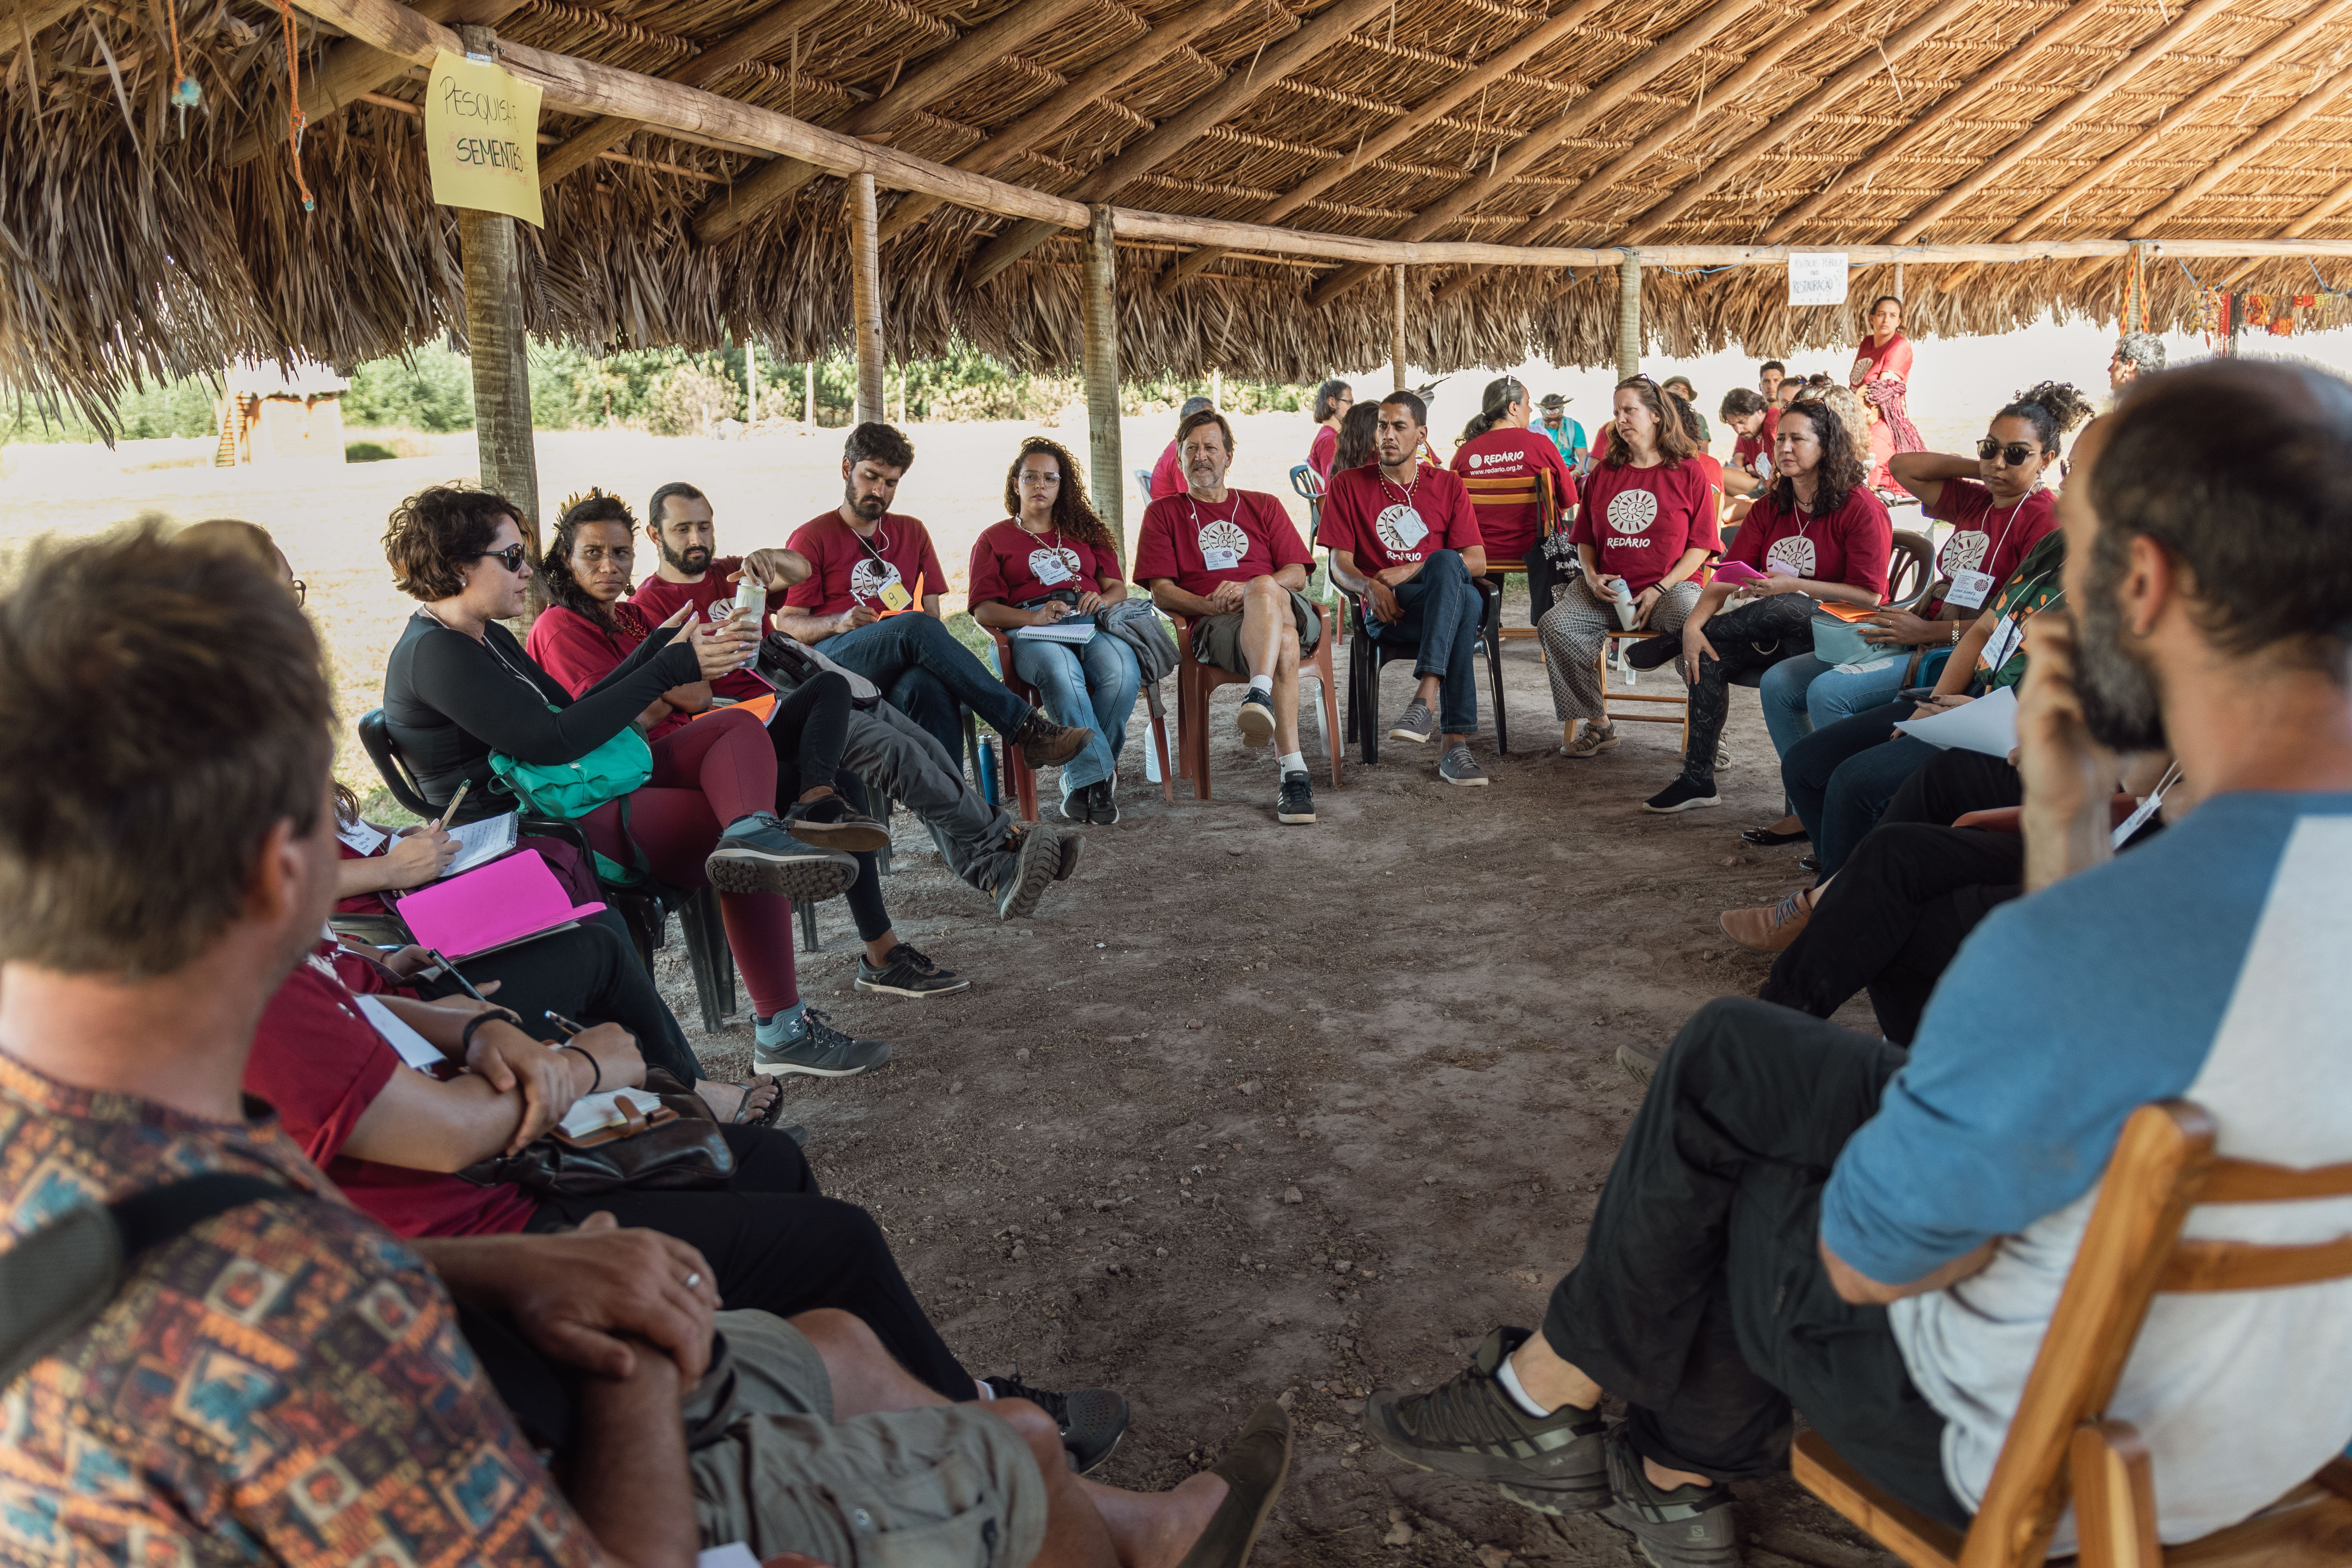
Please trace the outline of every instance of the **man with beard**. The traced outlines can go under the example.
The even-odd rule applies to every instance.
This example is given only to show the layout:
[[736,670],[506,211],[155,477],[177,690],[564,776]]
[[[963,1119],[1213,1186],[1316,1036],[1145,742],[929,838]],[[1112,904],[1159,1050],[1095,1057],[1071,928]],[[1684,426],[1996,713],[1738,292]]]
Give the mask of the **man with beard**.
[[[1863,1474],[1923,1514],[1963,1529],[1980,1502],[2126,1119],[2141,1104],[2185,1096],[2211,1113],[2221,1155],[2305,1168],[2352,1155],[2352,1078],[2341,1064],[2352,868],[2352,385],[2315,368],[2228,359],[2142,379],[2078,448],[2077,481],[2064,493],[2069,607],[2036,617],[2020,725],[2029,896],[1988,916],[1944,977],[1909,1053],[1769,1003],[1723,998],[1702,1008],[1665,1054],[1591,1223],[1584,1258],[1556,1287],[1541,1333],[1497,1328],[1465,1372],[1427,1395],[1374,1394],[1365,1420],[1382,1447],[1422,1467],[1498,1483],[1515,1500],[1552,1514],[1606,1510],[1658,1568],[1728,1568],[1737,1559],[1730,1483],[1771,1473],[1792,1405]],[[2352,1406],[2309,1393],[2352,1380],[2352,1282],[2156,1299],[2106,1412],[2132,1424],[2152,1455],[2161,1539],[2177,1543],[2245,1517],[2317,1468],[2352,1438]],[[2107,800],[2118,753],[2169,746],[2202,797],[2179,826],[2111,861]],[[2197,1236],[2263,1243],[2320,1242],[2352,1227],[2352,1201],[2200,1208]],[[1602,1392],[1626,1401],[1626,1421],[1604,1432]]]
[[850,430],[843,458],[844,499],[838,508],[801,526],[788,543],[810,566],[809,575],[786,588],[776,628],[864,677],[954,757],[961,755],[962,709],[969,708],[1016,746],[1033,769],[1059,764],[1082,751],[1093,731],[1059,726],[1016,697],[947,630],[939,612],[947,575],[923,523],[888,510],[914,455],[910,442],[891,426],[869,422]]

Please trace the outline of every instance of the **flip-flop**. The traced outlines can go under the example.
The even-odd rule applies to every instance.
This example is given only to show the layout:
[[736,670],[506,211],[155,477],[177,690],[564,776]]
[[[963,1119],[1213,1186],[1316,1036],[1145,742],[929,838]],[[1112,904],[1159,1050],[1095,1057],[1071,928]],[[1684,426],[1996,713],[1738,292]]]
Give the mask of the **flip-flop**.
[[1242,1568],[1282,1489],[1291,1456],[1292,1430],[1288,1414],[1276,1402],[1262,1403],[1244,1421],[1236,1438],[1211,1471],[1227,1480],[1229,1490],[1202,1532],[1179,1564],[1179,1568]]
[[[739,1085],[744,1091],[732,1121],[733,1125],[764,1128],[773,1127],[781,1114],[784,1099],[780,1083],[774,1078],[764,1075],[755,1075],[751,1082]],[[751,1103],[751,1098],[763,1085],[773,1088],[775,1091],[763,1112],[747,1114],[745,1108]]]

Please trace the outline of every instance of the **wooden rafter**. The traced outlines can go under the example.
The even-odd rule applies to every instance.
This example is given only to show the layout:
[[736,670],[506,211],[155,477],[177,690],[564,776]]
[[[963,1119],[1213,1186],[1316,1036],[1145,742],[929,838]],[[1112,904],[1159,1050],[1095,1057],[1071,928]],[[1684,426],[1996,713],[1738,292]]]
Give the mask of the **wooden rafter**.
[[2183,42],[2240,4],[2242,0],[2194,0],[2182,16],[2107,70],[2090,88],[2062,103],[1928,205],[1894,227],[1885,237],[1895,243],[1906,243],[2055,140],[2085,113],[2177,48]]
[[[1407,222],[1394,237],[1418,241],[1459,220],[1566,142],[1613,110],[1670,68],[1693,55],[1752,9],[1757,0],[1721,0],[1599,83],[1591,90],[1496,154],[1486,174],[1466,181]],[[1372,276],[1372,268],[1361,265],[1341,268],[1309,295],[1308,308],[1322,308]]]
[[[1017,121],[955,158],[950,166],[975,174],[990,174],[1047,138],[1092,104],[1107,97],[1190,43],[1195,37],[1255,4],[1255,0],[1227,0],[1223,5],[1195,5],[1116,51]],[[882,223],[878,238],[885,244],[915,226],[943,204],[929,195],[903,195]]]
[[[886,134],[934,101],[1090,2],[1087,0],[1024,0],[937,52],[873,100],[851,111],[841,127],[848,135],[868,137]],[[697,239],[706,245],[721,244],[824,172],[803,161],[786,159],[772,163],[733,188],[690,221]]]
[[[303,74],[299,94],[307,123],[314,127],[363,97],[395,83],[408,73],[409,63],[357,40],[346,39],[331,46],[316,66]],[[522,4],[524,0],[418,0],[418,13],[453,26],[470,25],[495,26]],[[271,148],[283,148],[286,140],[282,120],[265,129],[266,117],[259,117],[233,142],[223,162],[231,166],[240,165]]]
[[1639,244],[1673,221],[1760,155],[1771,150],[1843,98],[1880,74],[1950,23],[1963,18],[1974,7],[1971,0],[1946,0],[1853,60],[1804,97],[1801,104],[1770,119],[1761,129],[1680,186],[1673,194],[1629,221],[1622,243]]
[[2095,0],[2079,0],[2036,32],[1972,75],[1970,79],[1928,109],[1906,129],[1890,140],[1866,149],[1854,162],[1828,180],[1821,190],[1773,221],[1763,233],[1765,242],[1779,243],[1868,176],[1872,171],[1887,166],[1942,134],[1946,126],[2012,78],[2024,66],[2101,16],[2104,8]]
[[[2307,236],[2310,230],[2352,202],[2352,181],[2347,181],[2324,197],[2280,232],[2278,238],[2295,239]],[[2226,288],[2241,279],[2261,264],[2259,260],[2248,260],[2232,270],[2215,286]]]
[[2147,129],[2002,233],[2002,240],[2021,240],[2042,224],[2065,212],[2074,201],[2151,152],[2168,132],[2191,125],[2198,114],[2242,89],[2289,55],[2308,46],[2318,35],[2352,10],[2352,0],[2331,0],[2280,31],[2267,42],[2182,101],[2170,107]]
[[[1270,224],[1280,222],[1334,188],[1370,160],[1378,160],[1401,147],[1432,123],[1453,111],[1496,81],[1568,37],[1591,16],[1604,9],[1611,0],[1577,0],[1548,21],[1463,74],[1363,142],[1345,163],[1335,163],[1255,212],[1249,221]],[[1156,289],[1163,294],[1185,278],[1202,271],[1226,252],[1206,247],[1180,258],[1158,280]]]
[[2304,124],[2342,99],[2352,87],[2352,78],[2331,75],[2295,103],[2262,124],[2258,130],[2152,210],[2135,219],[2126,231],[2136,233],[2153,230],[2172,221],[2250,162],[2265,153]]
[[[1395,0],[1342,0],[1285,37],[1267,44],[1249,67],[1228,72],[1222,81],[1184,106],[1085,180],[1072,195],[1084,204],[1108,203],[1129,184],[1183,150],[1211,127],[1231,118],[1280,81],[1339,43],[1356,27],[1385,11]],[[1051,237],[1055,226],[1033,220],[1014,225],[993,239],[969,265],[963,280],[969,289],[983,284]]]

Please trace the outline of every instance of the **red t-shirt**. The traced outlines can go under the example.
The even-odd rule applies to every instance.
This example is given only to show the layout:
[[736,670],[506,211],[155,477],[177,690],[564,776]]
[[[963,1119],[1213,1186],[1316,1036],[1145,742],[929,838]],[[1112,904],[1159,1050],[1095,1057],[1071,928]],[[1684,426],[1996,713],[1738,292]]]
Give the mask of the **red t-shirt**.
[[[1974,570],[1990,574],[1996,585],[2010,576],[2028,552],[2058,526],[2053,495],[2039,487],[2011,507],[1996,505],[1988,488],[1975,479],[1957,479],[1945,480],[1937,502],[1922,510],[1931,518],[1954,523],[1957,529],[1939,552],[1937,566],[1937,576],[1948,579],[1955,571]],[[1941,609],[1940,596],[1929,615]]]
[[[551,605],[535,619],[525,646],[531,658],[576,698],[582,697],[647,638],[654,625],[635,603],[622,601],[609,606],[617,630],[611,634],[569,606]],[[692,716],[675,712],[647,731],[647,740],[657,740],[688,723]],[[704,580],[726,588],[725,573],[736,569],[731,563],[706,573]],[[728,678],[730,682],[754,679],[746,674]],[[699,588],[703,584],[673,584],[680,588]]]
[[[1230,489],[1223,502],[1202,502],[1187,493],[1153,501],[1145,510],[1139,535],[1131,580],[1147,587],[1152,579],[1171,578],[1181,590],[1207,598],[1220,584],[1269,575],[1288,565],[1311,566],[1312,555],[1286,510],[1275,496]],[[1212,564],[1211,552],[1216,552],[1218,563]]]
[[1910,341],[1898,331],[1885,346],[1874,346],[1871,338],[1865,336],[1857,353],[1849,381],[1889,378],[1907,382],[1914,363],[1914,351]]
[[1601,574],[1623,577],[1634,594],[1660,583],[1688,549],[1696,547],[1713,554],[1720,549],[1715,492],[1698,459],[1691,458],[1675,465],[1646,468],[1597,464],[1586,480],[1581,509],[1570,535],[1571,543],[1595,545]]
[[1309,467],[1328,488],[1336,458],[1338,440],[1337,432],[1328,426],[1319,426],[1311,442],[1307,461]]
[[1766,572],[1776,560],[1789,567],[1800,577],[1866,588],[1883,601],[1887,591],[1893,523],[1882,501],[1865,487],[1857,486],[1836,510],[1815,517],[1796,510],[1784,510],[1771,490],[1755,501],[1727,548],[1727,558]]
[[1182,495],[1188,490],[1188,484],[1183,473],[1177,443],[1172,438],[1155,464],[1151,474],[1150,495],[1154,500]]
[[[1457,447],[1448,466],[1452,472],[1469,478],[1520,479],[1535,473],[1550,473],[1553,497],[1560,516],[1576,505],[1580,494],[1574,478],[1551,438],[1534,430],[1497,426]],[[1516,562],[1528,554],[1540,532],[1541,517],[1538,506],[1532,501],[1503,505],[1477,504],[1477,519],[1492,560]]]
[[1769,457],[1777,433],[1780,410],[1769,406],[1764,412],[1762,423],[1755,436],[1741,436],[1737,438],[1733,460],[1734,465],[1754,473],[1763,473],[1758,467],[1758,458]]
[[[741,557],[715,558],[698,583],[675,583],[653,574],[640,583],[626,603],[614,608],[632,610],[648,634],[682,607],[695,606],[701,623],[729,617],[739,584],[727,580],[741,567]],[[774,689],[748,671],[738,671],[711,682],[714,694],[740,701],[773,694]],[[558,613],[552,607],[536,621],[528,650],[576,697],[583,688],[574,685],[572,675],[536,651],[539,626]],[[767,596],[768,611],[761,616],[761,633],[771,630],[770,616],[783,601],[783,595],[772,591]],[[691,721],[691,716],[675,715],[653,731],[655,737],[667,734],[677,725]],[[613,667],[608,663],[586,679],[590,687]],[[622,645],[614,662],[634,650],[634,641]],[[583,655],[593,650],[588,644],[574,644]]]
[[[356,1124],[395,1072],[411,1070],[362,1016],[338,971],[315,955],[298,965],[271,999],[256,1030],[244,1077],[244,1089],[275,1107],[285,1129],[353,1204],[401,1237],[428,1237],[519,1233],[535,1212],[535,1202],[512,1184],[482,1187],[453,1174],[422,1171],[348,1158],[340,1153]],[[355,976],[372,973],[354,964]]]
[[1042,535],[1029,533],[1009,517],[985,529],[975,542],[970,562],[969,600],[972,605],[997,600],[1017,607],[1045,597],[1059,588],[1083,593],[1100,591],[1099,577],[1118,578],[1120,567],[1114,554],[1079,538],[1051,530]]
[[1369,465],[1336,474],[1323,504],[1318,542],[1325,546],[1352,552],[1358,570],[1369,575],[1395,565],[1420,562],[1439,550],[1463,551],[1484,542],[1481,519],[1459,477],[1446,469],[1418,466],[1409,501],[1427,531],[1416,542],[1407,544],[1397,524],[1408,507],[1408,490],[1388,480],[1379,467]]
[[812,563],[812,576],[786,591],[784,604],[812,616],[837,615],[857,605],[887,614],[882,596],[888,584],[897,583],[914,599],[910,608],[920,610],[922,596],[948,593],[950,584],[925,526],[911,517],[886,513],[868,538],[863,540],[835,511],[812,520],[796,531],[788,542]]

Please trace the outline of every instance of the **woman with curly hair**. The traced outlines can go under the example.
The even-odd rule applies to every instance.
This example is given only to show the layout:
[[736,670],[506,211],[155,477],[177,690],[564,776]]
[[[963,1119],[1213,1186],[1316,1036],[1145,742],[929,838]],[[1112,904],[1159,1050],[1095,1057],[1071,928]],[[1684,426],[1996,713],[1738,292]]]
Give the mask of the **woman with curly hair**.
[[1893,530],[1887,510],[1865,483],[1866,470],[1843,422],[1819,401],[1801,401],[1780,417],[1775,434],[1772,482],[1737,531],[1723,566],[1682,622],[1678,634],[1651,638],[1628,655],[1636,667],[1654,668],[1680,654],[1691,689],[1687,743],[1682,773],[1645,805],[1647,812],[1675,812],[1719,804],[1714,778],[1731,680],[1742,672],[1767,669],[1811,652],[1815,600],[1875,607],[1885,596]]
[[1034,687],[1055,721],[1093,727],[1087,745],[1062,765],[1062,816],[1072,822],[1110,826],[1120,819],[1115,798],[1117,763],[1140,685],[1141,672],[1134,651],[1120,638],[1099,631],[1078,641],[1024,635],[1029,628],[1048,628],[1097,612],[1127,597],[1125,576],[1115,542],[1090,505],[1076,462],[1062,445],[1040,436],[1025,438],[1007,476],[1004,499],[1010,516],[982,531],[971,556],[969,607],[981,626],[1007,633],[1013,675]]

